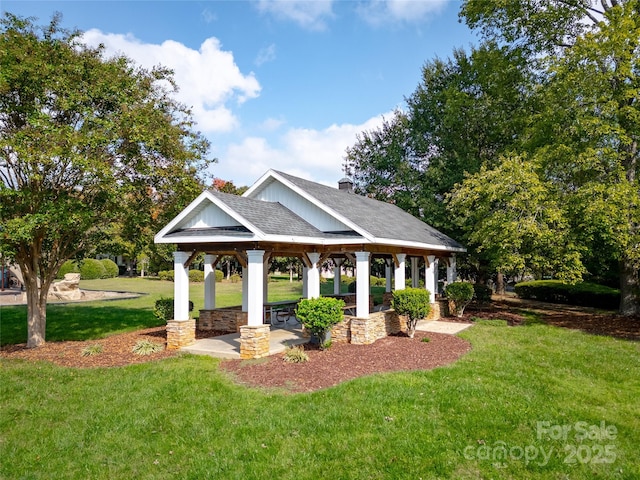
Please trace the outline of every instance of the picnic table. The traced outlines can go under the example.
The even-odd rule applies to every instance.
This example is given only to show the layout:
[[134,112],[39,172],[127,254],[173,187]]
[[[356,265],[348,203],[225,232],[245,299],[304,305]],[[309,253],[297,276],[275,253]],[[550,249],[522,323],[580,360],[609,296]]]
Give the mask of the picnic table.
[[295,323],[299,323],[295,316],[295,309],[300,299],[290,300],[268,302],[264,302],[264,319],[265,323],[269,323],[275,327],[279,326],[284,328],[292,316],[295,320]]

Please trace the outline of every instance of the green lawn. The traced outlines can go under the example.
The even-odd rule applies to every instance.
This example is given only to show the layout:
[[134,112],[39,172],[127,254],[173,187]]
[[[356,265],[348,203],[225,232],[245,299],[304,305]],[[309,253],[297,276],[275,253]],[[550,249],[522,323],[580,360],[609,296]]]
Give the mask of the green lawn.
[[[461,334],[473,344],[473,351],[452,365],[425,372],[374,375],[311,394],[294,394],[245,388],[236,384],[218,369],[218,359],[187,356],[152,363],[112,369],[72,369],[15,361],[0,361],[0,478],[60,479],[197,479],[208,478],[239,479],[366,478],[545,479],[640,478],[640,344],[556,328],[535,322],[523,327],[492,326],[486,322]],[[142,313],[146,308],[134,302],[117,307]],[[78,318],[96,306],[74,306]],[[144,302],[165,293],[158,284]]]

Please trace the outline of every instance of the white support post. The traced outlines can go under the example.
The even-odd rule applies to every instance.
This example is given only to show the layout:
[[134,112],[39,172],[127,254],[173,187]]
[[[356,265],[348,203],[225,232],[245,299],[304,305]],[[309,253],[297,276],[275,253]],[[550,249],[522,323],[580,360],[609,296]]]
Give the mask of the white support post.
[[429,303],[435,303],[435,289],[434,282],[435,280],[434,269],[438,267],[435,261],[436,256],[430,255],[426,258],[425,267],[425,289],[429,291],[430,295]]
[[418,270],[419,263],[418,265],[419,258],[417,257],[411,257],[411,282],[412,288],[418,288],[419,286],[419,268]]
[[307,253],[311,266],[307,272],[307,298],[318,298],[320,295],[320,276],[319,271],[318,264],[320,257],[320,253],[311,252],[313,253]]
[[457,274],[456,257],[452,255],[449,259],[449,262],[447,266],[447,284],[454,283],[457,279]]
[[397,259],[399,263],[396,265],[394,278],[395,280],[395,290],[404,290],[406,286],[405,281],[405,264],[406,254],[396,254]]
[[248,312],[248,269],[243,266],[242,269],[242,312]]
[[248,326],[259,326],[263,324],[263,312],[264,308],[263,297],[264,267],[264,250],[247,250],[247,267],[248,279],[247,298]]
[[302,297],[305,298],[309,298],[308,293],[308,271],[309,271],[308,267],[304,266],[302,268]]
[[341,289],[341,266],[344,260],[345,259],[339,258],[333,258],[334,268],[334,295],[339,295],[341,292],[340,287]]
[[189,252],[183,252],[177,251],[173,253],[174,259],[174,320],[189,320],[189,275],[188,277],[189,268],[185,265],[190,256]]
[[387,259],[389,258],[385,259],[385,275],[386,283],[385,292],[389,294],[392,290],[392,267],[393,259]]
[[214,265],[217,259],[217,255],[205,254],[204,259],[204,280],[205,278],[204,287],[205,291],[204,306],[205,311],[215,309],[216,282],[215,269]]
[[370,256],[369,252],[363,251],[365,252],[356,252],[356,317],[365,319],[369,318],[370,275],[370,264],[369,260]]

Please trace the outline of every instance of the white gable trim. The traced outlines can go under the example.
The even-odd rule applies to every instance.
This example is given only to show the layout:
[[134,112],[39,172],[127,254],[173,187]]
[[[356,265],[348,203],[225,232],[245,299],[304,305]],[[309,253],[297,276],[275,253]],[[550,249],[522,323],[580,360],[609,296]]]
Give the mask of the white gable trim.
[[252,186],[242,196],[252,198],[253,193],[260,189],[260,187],[270,179],[274,179],[317,207],[339,222],[345,225],[353,230],[363,237],[369,242],[374,243],[375,237],[369,232],[329,207],[276,172],[271,169],[266,173]]
[[176,217],[159,232],[154,238],[154,243],[180,243],[188,237],[174,237],[169,239],[163,238],[167,235],[178,228],[191,214],[205,202],[208,201],[215,205],[241,225],[247,228],[253,235],[253,240],[264,240],[265,236],[264,232],[262,231],[231,208],[221,200],[213,195],[208,191],[204,191]]

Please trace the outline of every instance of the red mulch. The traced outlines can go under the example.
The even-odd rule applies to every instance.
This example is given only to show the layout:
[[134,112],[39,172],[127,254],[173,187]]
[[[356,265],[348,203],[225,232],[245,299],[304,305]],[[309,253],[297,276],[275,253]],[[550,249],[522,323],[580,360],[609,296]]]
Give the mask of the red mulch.
[[[371,345],[333,344],[329,350],[323,351],[304,346],[311,360],[300,364],[288,364],[283,361],[283,354],[255,361],[228,360],[221,363],[222,369],[233,373],[241,383],[266,387],[284,387],[294,391],[309,391],[327,387],[361,376],[377,373],[403,370],[430,369],[453,362],[471,349],[469,343],[456,336],[433,333],[417,332],[414,340],[403,336],[392,336],[379,340]],[[177,355],[175,351],[164,351],[147,356],[135,355],[132,350],[137,341],[146,339],[159,343],[166,343],[165,326],[130,333],[112,336],[101,340],[78,342],[50,342],[39,348],[27,349],[25,344],[4,346],[0,351],[0,358],[24,359],[31,361],[43,360],[67,367],[113,367],[158,360]],[[506,298],[495,301],[492,305],[481,308],[469,308],[462,318],[445,318],[446,322],[468,321],[474,317],[480,318],[503,319],[513,326],[521,325],[525,319],[518,311],[525,309],[541,314],[543,321],[559,327],[577,329],[593,334],[610,336],[629,340],[640,341],[640,317],[623,317],[610,313],[604,313],[589,309]],[[104,352],[91,356],[82,356],[82,351],[86,346],[101,344]],[[211,336],[211,332],[197,332],[197,337]],[[425,343],[420,340],[427,335],[431,341]]]

